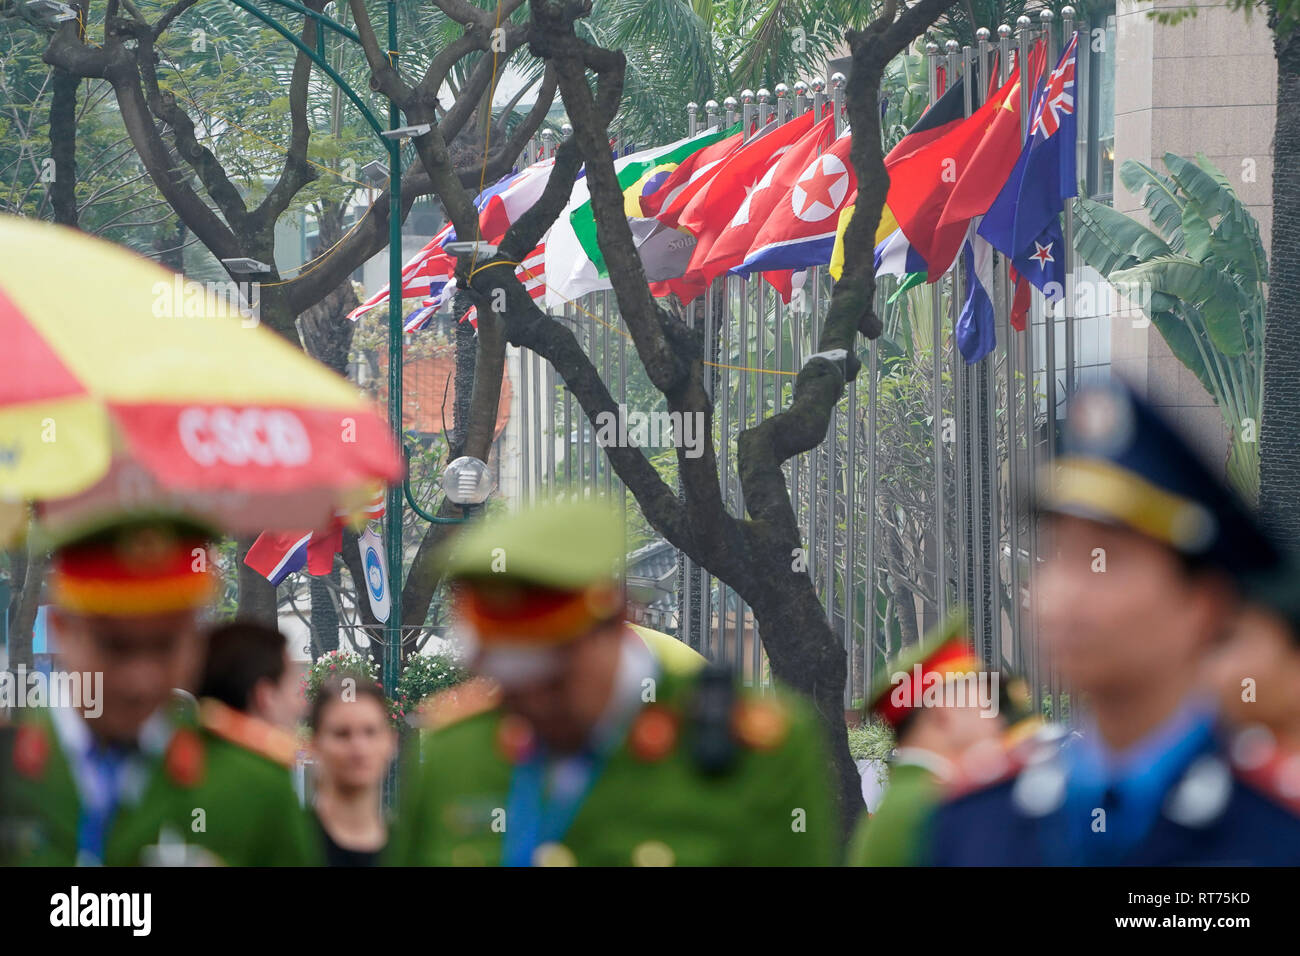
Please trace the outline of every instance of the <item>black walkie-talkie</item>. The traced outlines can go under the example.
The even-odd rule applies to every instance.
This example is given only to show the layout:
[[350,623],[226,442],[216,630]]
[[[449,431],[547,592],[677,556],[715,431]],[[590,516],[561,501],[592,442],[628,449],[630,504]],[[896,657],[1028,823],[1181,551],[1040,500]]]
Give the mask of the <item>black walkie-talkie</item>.
[[708,774],[720,774],[726,772],[735,760],[737,746],[731,731],[731,724],[736,692],[732,676],[722,667],[710,664],[699,675],[690,709],[690,725],[692,729],[691,751],[695,763],[702,772]]

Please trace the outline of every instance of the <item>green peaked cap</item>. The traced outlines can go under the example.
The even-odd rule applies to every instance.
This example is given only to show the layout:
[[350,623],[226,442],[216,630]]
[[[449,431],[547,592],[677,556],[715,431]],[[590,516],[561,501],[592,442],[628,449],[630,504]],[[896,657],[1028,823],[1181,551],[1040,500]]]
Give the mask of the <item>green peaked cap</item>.
[[454,537],[442,554],[447,579],[504,578],[561,590],[578,590],[599,582],[623,579],[625,556],[625,535],[623,511],[606,498],[594,497],[571,500],[556,499],[489,516]]
[[867,714],[873,713],[894,687],[892,676],[898,673],[910,673],[917,664],[923,665],[930,659],[953,644],[968,642],[969,624],[965,610],[958,610],[950,613],[944,621],[925,635],[918,644],[907,650],[875,680],[866,708]]

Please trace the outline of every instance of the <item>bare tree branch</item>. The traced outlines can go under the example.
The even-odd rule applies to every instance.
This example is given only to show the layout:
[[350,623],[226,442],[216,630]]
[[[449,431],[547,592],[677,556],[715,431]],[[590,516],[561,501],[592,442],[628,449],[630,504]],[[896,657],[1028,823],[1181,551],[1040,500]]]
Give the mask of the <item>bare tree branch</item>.
[[[296,314],[304,311],[343,281],[361,264],[383,249],[388,244],[390,192],[385,189],[367,209],[359,223],[343,237],[327,257],[284,284],[283,288],[291,310]],[[432,186],[427,174],[422,167],[411,167],[402,176],[400,216],[404,219],[416,199],[432,192]]]
[[497,180],[508,172],[527,143],[541,126],[553,102],[557,87],[557,81],[553,71],[548,66],[542,85],[539,90],[537,99],[529,113],[506,142],[491,154],[487,161],[485,169],[481,167],[463,167],[457,172],[462,184],[467,188],[475,188],[480,178],[491,182]]
[[493,85],[495,76],[499,77],[510,55],[521,46],[527,36],[527,27],[512,25],[505,29],[505,50],[495,57],[483,56],[475,66],[468,81],[458,94],[455,103],[445,114],[441,123],[443,137],[449,142],[454,141]]
[[199,0],[180,0],[165,11],[153,27],[152,34],[155,41],[164,33],[175,19],[195,4]]
[[524,0],[502,0],[498,9],[480,8],[464,0],[432,0],[433,4],[452,20],[465,25],[474,24],[488,30],[492,29],[498,22],[504,24],[523,4]]
[[[272,226],[303,187],[319,178],[319,171],[306,160],[310,133],[307,115],[308,88],[313,63],[306,54],[299,51],[295,59],[289,90],[289,109],[291,121],[291,137],[281,172],[274,186],[249,218],[250,227],[257,232]],[[310,48],[316,45],[318,26],[312,17],[305,17],[301,37],[304,45]],[[306,5],[311,9],[323,9],[324,0],[307,0]]]
[[148,107],[153,115],[168,126],[178,154],[194,169],[208,194],[214,201],[232,230],[239,232],[245,231],[249,225],[247,207],[240,192],[211,150],[199,142],[195,134],[195,124],[181,107],[177,105],[174,94],[160,89],[155,68],[155,53],[152,40],[140,42],[135,56]]

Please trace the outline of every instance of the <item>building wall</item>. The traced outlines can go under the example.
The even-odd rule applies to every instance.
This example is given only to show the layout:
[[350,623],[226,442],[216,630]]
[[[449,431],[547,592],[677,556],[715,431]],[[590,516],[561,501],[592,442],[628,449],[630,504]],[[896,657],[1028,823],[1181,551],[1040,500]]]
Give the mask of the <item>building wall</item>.
[[[1117,174],[1123,161],[1135,158],[1163,172],[1162,156],[1168,151],[1187,156],[1203,153],[1226,174],[1259,223],[1266,249],[1271,227],[1271,179],[1276,70],[1268,27],[1259,14],[1250,19],[1221,5],[1197,4],[1198,14],[1170,27],[1148,19],[1151,8],[1180,9],[1188,4],[1158,0],[1155,4],[1118,0],[1116,9],[1115,148],[1115,209],[1141,217],[1141,199],[1125,190]],[[1130,319],[1111,322],[1111,367],[1164,408],[1172,420],[1203,443],[1206,454],[1219,462],[1226,454],[1228,432],[1218,408],[1195,377],[1173,355],[1154,326],[1136,327]]]

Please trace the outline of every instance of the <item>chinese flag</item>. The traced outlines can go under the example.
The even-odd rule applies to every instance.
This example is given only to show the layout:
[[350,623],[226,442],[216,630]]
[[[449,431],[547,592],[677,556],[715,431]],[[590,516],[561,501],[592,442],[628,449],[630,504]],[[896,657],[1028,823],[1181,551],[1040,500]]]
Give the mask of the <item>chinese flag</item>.
[[[1008,96],[1018,86],[1019,74],[1014,72],[999,91],[964,122],[889,166],[890,184],[888,204],[911,247],[927,263],[928,281],[936,281],[953,262],[966,235],[967,224],[963,222],[940,225],[940,220],[957,185],[992,124],[997,119]],[[994,194],[1001,185],[1000,179],[995,185]]]
[[[939,219],[940,228],[958,226],[964,231],[966,225],[973,217],[984,214],[992,204],[1010,175],[1022,150],[1021,115],[1021,92],[1019,83],[1014,83],[1008,91],[982,139],[964,167]],[[1039,83],[1045,62],[1045,46],[1040,40],[1032,49],[1028,60],[1031,90]]]

